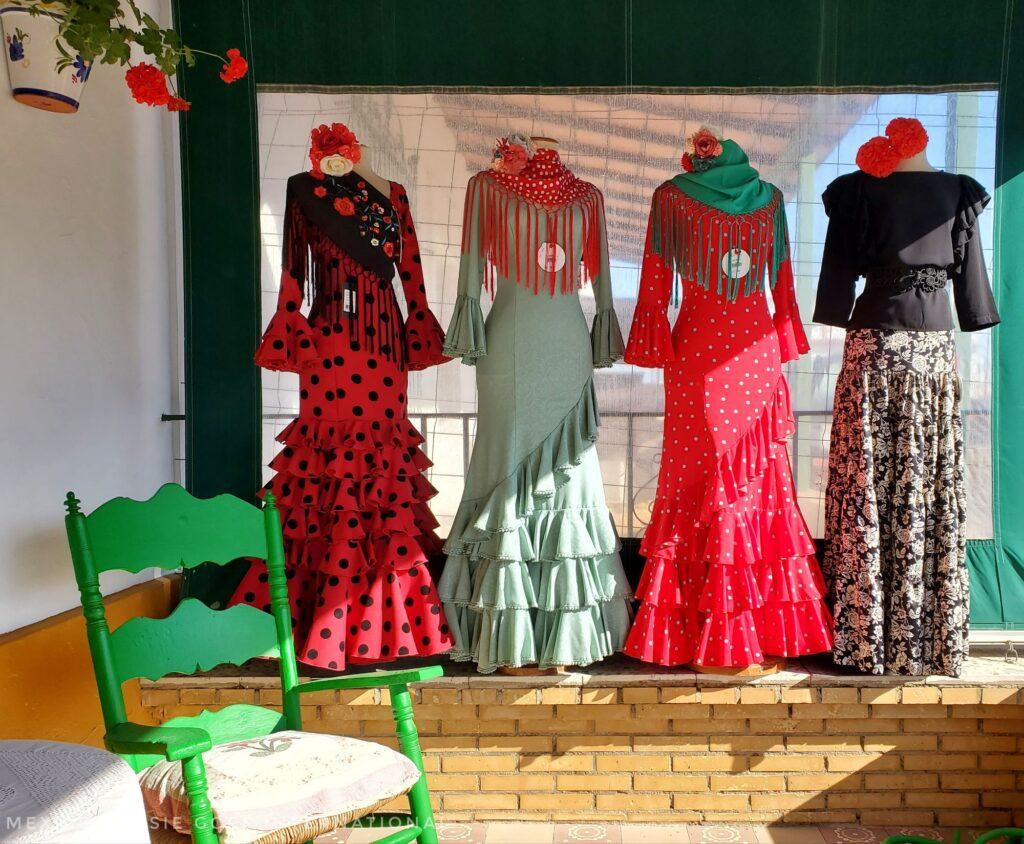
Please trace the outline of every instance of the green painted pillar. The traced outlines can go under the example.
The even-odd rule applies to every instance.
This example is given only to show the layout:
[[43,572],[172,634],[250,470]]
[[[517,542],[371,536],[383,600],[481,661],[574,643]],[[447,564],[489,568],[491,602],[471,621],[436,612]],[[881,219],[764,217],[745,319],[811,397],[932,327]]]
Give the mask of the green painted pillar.
[[[185,361],[186,485],[195,496],[206,497],[227,492],[251,501],[259,485],[260,443],[260,410],[259,375],[252,358],[258,336],[259,310],[259,260],[257,139],[255,75],[247,0],[174,0],[174,18],[184,42],[194,48],[222,55],[234,46],[250,59],[250,73],[243,79],[228,85],[219,78],[220,66],[211,57],[199,55],[195,68],[182,68],[178,76],[179,92],[193,104],[190,111],[181,115],[180,132],[181,145]],[[215,602],[224,599],[238,581],[242,566],[206,567],[187,573],[184,594]]]

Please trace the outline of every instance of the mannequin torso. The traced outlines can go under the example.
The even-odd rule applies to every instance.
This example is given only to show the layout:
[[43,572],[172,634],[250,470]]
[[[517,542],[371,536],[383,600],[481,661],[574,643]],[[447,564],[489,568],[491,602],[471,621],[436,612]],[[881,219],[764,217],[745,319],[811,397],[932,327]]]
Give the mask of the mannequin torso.
[[[320,163],[321,169],[325,174],[333,176],[342,176],[350,172],[354,172],[365,180],[379,192],[385,196],[391,196],[391,182],[376,173],[365,156],[360,161],[353,165],[350,160],[339,155],[325,156]],[[361,149],[366,150],[368,145],[363,144]]]
[[895,169],[898,172],[902,171],[927,172],[935,172],[936,168],[928,161],[926,151],[923,150],[916,155],[901,160]]
[[[366,157],[364,157],[354,166],[353,171],[364,179],[381,193],[389,197],[391,190],[391,182],[378,174],[374,171]],[[364,143],[363,150],[367,148]]]

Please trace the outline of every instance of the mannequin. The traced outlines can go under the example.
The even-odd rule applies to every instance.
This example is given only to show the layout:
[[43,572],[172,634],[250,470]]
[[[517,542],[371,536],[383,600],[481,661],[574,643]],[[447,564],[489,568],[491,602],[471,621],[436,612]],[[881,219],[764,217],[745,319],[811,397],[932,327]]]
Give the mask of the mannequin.
[[[275,496],[280,509],[297,659],[325,671],[340,671],[354,663],[386,662],[406,656],[431,656],[451,649],[451,635],[426,563],[440,543],[432,528],[438,524],[426,503],[434,491],[422,475],[431,463],[418,447],[424,439],[407,418],[406,402],[408,373],[445,362],[443,331],[427,305],[419,246],[405,188],[354,167],[362,157],[358,139],[343,123],[315,126],[310,133],[309,170],[288,178],[282,223],[281,280],[278,305],[256,353],[256,363],[265,369],[295,373],[300,389],[297,417],[277,438],[286,447],[272,463],[275,473],[264,489]],[[263,560],[251,565],[230,602],[263,608],[270,599]],[[395,288],[400,283],[406,306],[401,308]]]
[[[611,366],[621,355],[622,339],[613,307],[602,194],[595,186],[578,178],[558,159],[556,139],[512,133],[495,141],[488,168],[472,176],[467,183],[456,303],[444,348],[474,368],[481,411],[463,493],[444,548],[448,556],[439,589],[456,642],[453,659],[474,662],[481,673],[540,675],[559,673],[568,665],[590,665],[622,649],[629,623],[631,591],[620,561],[618,539],[605,499],[598,454],[594,368]],[[596,313],[589,333],[577,290],[591,284]],[[495,297],[485,324],[480,300],[487,292]]]
[[[353,170],[378,190],[385,195],[389,195],[390,191],[390,181],[376,173],[369,162],[368,157],[364,155],[358,163],[354,166]],[[361,144],[364,151],[372,148],[365,144]]]
[[[873,674],[958,676],[968,651],[969,581],[965,552],[967,531],[963,425],[960,416],[960,382],[951,303],[955,306],[961,332],[984,330],[1000,322],[983,257],[978,218],[990,199],[984,187],[968,176],[937,169],[927,161],[928,133],[916,118],[894,118],[883,135],[867,140],[856,152],[858,171],[838,176],[821,196],[829,218],[813,321],[846,330],[843,363],[836,383],[825,506],[825,553],[822,565],[830,581],[836,633],[833,657],[837,664]],[[902,443],[931,443],[915,452],[905,452]]]

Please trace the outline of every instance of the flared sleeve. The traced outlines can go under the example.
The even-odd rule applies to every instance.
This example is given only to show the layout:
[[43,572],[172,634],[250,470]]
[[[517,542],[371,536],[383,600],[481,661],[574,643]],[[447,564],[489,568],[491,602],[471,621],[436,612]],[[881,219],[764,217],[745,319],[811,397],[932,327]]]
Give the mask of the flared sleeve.
[[596,219],[599,255],[598,274],[592,281],[597,309],[591,328],[591,337],[593,364],[595,368],[606,368],[623,358],[624,344],[619,323],[614,308],[614,304],[607,239],[605,211],[603,197],[598,191],[598,200],[595,205]]
[[856,282],[860,275],[858,260],[864,224],[865,211],[860,200],[858,174],[854,173],[839,177],[828,186],[822,196],[823,204],[829,219],[817,291],[813,322],[840,327],[848,326],[856,296]]
[[464,211],[462,243],[457,294],[454,312],[445,337],[444,353],[452,357],[461,357],[464,364],[473,366],[476,360],[487,355],[487,347],[480,298],[486,258],[481,253],[481,216],[485,203],[483,194],[488,188],[487,182],[479,174],[471,179],[467,188]]
[[451,359],[443,353],[444,333],[427,302],[421,257],[407,193],[401,185],[392,183],[392,205],[397,211],[401,228],[401,244],[397,263],[397,267],[407,305],[407,315],[405,330],[406,361],[408,370],[420,370],[446,362]]
[[952,233],[954,253],[953,282],[954,301],[961,330],[967,332],[981,330],[998,324],[1000,320],[984,260],[982,244],[978,227],[978,217],[990,201],[990,196],[975,179],[961,175],[961,197]]
[[811,349],[805,333],[801,319],[796,294],[789,244],[785,243],[786,257],[780,262],[775,285],[772,289],[773,300],[775,305],[773,320],[779,342],[782,362],[785,363],[797,359]]
[[267,328],[255,355],[255,362],[261,367],[275,371],[301,372],[319,362],[314,333],[307,319],[300,311],[303,300],[303,287],[307,273],[309,244],[305,236],[307,228],[298,204],[289,195],[285,210],[281,282],[276,311]]
[[654,249],[652,242],[653,221],[658,205],[658,198],[656,193],[648,222],[637,302],[625,352],[625,361],[636,366],[659,368],[671,363],[675,358],[667,312],[673,278],[672,272],[663,259]]

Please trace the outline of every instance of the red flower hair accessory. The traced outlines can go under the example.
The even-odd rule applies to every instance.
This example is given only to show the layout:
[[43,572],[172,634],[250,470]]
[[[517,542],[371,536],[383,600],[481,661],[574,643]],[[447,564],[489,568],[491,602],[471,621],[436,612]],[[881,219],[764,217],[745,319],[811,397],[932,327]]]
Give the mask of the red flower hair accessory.
[[866,173],[878,178],[884,178],[893,172],[901,159],[889,139],[883,136],[877,136],[867,141],[859,148],[855,159],[858,167]]
[[859,168],[870,175],[880,178],[884,178],[894,172],[900,161],[917,155],[927,147],[928,135],[920,121],[914,118],[895,118],[887,124],[884,136],[878,136],[870,139],[859,148],[856,157],[856,162]]
[[325,175],[320,167],[324,158],[338,156],[353,165],[359,162],[361,158],[361,148],[355,135],[343,123],[334,123],[329,126],[325,124],[313,129],[311,133],[311,146],[309,157],[312,165],[311,174],[321,180]]
[[723,148],[721,142],[713,132],[706,127],[701,127],[698,131],[687,138],[684,152],[680,161],[683,170],[687,172],[703,172],[714,166],[714,160],[723,153]]
[[928,135],[920,121],[914,118],[898,117],[890,121],[886,127],[885,134],[894,149],[901,159],[913,157],[925,149],[928,142]]
[[493,171],[513,175],[519,175],[535,152],[529,138],[516,132],[508,136],[497,140],[494,147],[490,166]]

